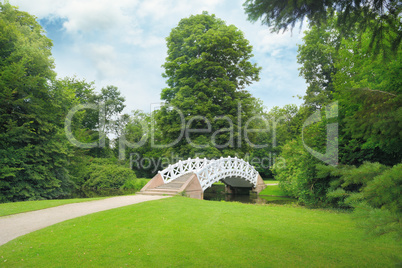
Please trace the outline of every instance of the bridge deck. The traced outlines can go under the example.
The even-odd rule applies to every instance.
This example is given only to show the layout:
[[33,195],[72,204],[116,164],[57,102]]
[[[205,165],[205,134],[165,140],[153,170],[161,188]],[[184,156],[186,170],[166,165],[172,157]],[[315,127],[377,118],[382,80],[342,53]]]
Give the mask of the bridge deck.
[[185,189],[182,189],[184,185],[188,182],[194,174],[195,173],[187,173],[170,182],[145,191],[141,192],[141,194],[156,195],[175,195],[183,191]]
[[154,189],[178,189],[178,190],[182,187],[184,183],[186,183],[189,178],[194,174],[192,173],[187,173],[168,183],[157,187]]

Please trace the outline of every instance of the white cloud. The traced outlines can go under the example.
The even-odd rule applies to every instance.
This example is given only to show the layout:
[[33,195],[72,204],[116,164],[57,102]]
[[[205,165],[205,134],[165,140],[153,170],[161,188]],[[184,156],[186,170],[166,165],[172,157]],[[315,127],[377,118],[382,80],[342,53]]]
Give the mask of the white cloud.
[[126,73],[125,69],[121,62],[119,61],[118,56],[113,46],[109,45],[88,44],[85,49],[89,58],[93,64],[96,68],[97,73],[96,74],[98,80],[104,80],[116,77],[124,77]]
[[111,84],[118,86],[127,101],[127,110],[140,109],[149,110],[149,103],[159,102],[161,89],[165,87],[165,80],[161,76],[163,70],[160,66],[164,63],[166,55],[166,38],[173,27],[176,27],[180,19],[206,11],[241,29],[254,48],[255,61],[263,68],[260,81],[249,88],[251,93],[262,99],[267,106],[278,105],[294,102],[291,96],[304,94],[305,84],[298,74],[296,58],[296,43],[301,43],[301,35],[297,27],[291,36],[289,32],[277,34],[271,32],[257,21],[254,25],[248,21],[242,6],[245,0],[206,0],[202,1],[186,0],[177,1],[165,0],[43,0],[30,1],[22,0],[10,0],[12,5],[19,5],[20,9],[35,15],[41,19],[61,18],[64,22],[59,30],[64,31],[65,38],[55,37],[53,51],[56,62],[56,71],[61,77],[76,75],[89,81],[95,80],[98,88]]
[[57,14],[57,11],[61,9],[65,5],[64,1],[41,0],[30,1],[22,0],[11,0],[10,3],[12,5],[17,6],[22,10],[26,11],[40,18],[42,18],[50,15],[51,14]]
[[102,4],[82,1],[73,1],[68,5],[66,5],[63,9],[59,10],[58,15],[67,19],[63,26],[69,32],[84,32],[82,33],[91,32],[97,30],[107,31],[113,29],[117,26],[122,24],[129,19],[122,15],[121,10],[115,6],[106,4]]

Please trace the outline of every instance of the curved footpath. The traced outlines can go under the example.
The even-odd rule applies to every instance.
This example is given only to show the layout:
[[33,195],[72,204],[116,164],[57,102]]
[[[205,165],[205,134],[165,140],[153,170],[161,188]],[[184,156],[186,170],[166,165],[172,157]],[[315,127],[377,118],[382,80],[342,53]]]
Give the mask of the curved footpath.
[[35,211],[0,217],[0,246],[18,237],[54,224],[67,220],[93,213],[120,207],[143,202],[170,197],[168,196],[136,195],[130,196],[119,196],[100,200],[78,203],[73,203],[45,209]]

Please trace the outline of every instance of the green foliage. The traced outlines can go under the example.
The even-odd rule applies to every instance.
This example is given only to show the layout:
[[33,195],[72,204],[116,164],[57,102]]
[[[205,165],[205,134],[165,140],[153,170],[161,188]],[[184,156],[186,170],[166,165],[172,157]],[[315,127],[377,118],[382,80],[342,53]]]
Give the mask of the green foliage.
[[394,213],[402,214],[402,198],[401,200],[402,192],[402,164],[397,164],[390,169],[386,169],[383,173],[372,179],[362,191],[364,198],[367,200],[368,204],[376,208],[386,209]]
[[273,170],[275,177],[279,182],[280,188],[289,196],[297,198],[300,203],[313,207],[322,206],[326,206],[326,192],[330,182],[325,178],[319,178],[315,175],[317,174],[316,165],[320,162],[307,152],[303,147],[301,140],[291,140],[283,146],[281,153],[277,159],[277,163],[274,165]]
[[116,125],[116,117],[122,112],[125,107],[125,97],[121,96],[121,94],[117,87],[108,85],[106,88],[101,88],[101,93],[95,97],[97,103],[104,105],[104,110],[102,111],[105,119],[105,123],[101,131],[106,134],[111,133],[119,135],[119,129],[115,127],[119,125],[119,124]]
[[[75,77],[55,80],[53,83],[52,92],[57,96],[68,96],[68,100],[61,101],[60,108],[66,116],[70,109],[80,104],[93,104],[95,109],[91,108],[79,110],[74,115],[71,121],[71,135],[79,142],[87,144],[94,143],[100,145],[93,148],[87,149],[83,149],[76,147],[71,148],[73,156],[70,158],[70,162],[79,163],[83,155],[89,155],[93,157],[100,157],[109,158],[114,156],[111,147],[112,142],[109,137],[111,134],[120,135],[120,131],[123,127],[125,118],[128,116],[124,114],[121,118],[116,119],[125,107],[124,103],[125,99],[117,88],[113,86],[109,86],[102,88],[100,93],[95,93],[94,82],[87,82],[83,79],[81,80]],[[71,169],[76,169],[73,165]]]
[[341,165],[336,167],[328,166],[321,164],[317,165],[317,177],[330,180],[330,186],[327,193],[328,201],[334,206],[349,208],[354,204],[360,202],[364,198],[361,193],[361,190],[365,188],[370,181],[377,176],[383,173],[387,168],[387,167],[378,163],[371,163],[367,162],[358,167],[353,166]]
[[[401,109],[402,105],[400,91],[402,87],[401,49],[397,50],[393,59],[384,62],[385,52],[381,52],[376,59],[370,51],[370,39],[374,32],[368,28],[364,33],[355,29],[349,34],[355,38],[345,40],[336,38],[338,30],[335,19],[329,19],[326,24],[319,26],[312,25],[304,37],[304,44],[300,45],[298,59],[303,65],[299,70],[309,84],[304,105],[312,111],[332,101],[338,101],[339,107],[338,123],[339,127],[339,149],[340,163],[348,165],[361,165],[364,161],[377,162],[389,165],[393,165],[399,162],[402,156],[401,147],[402,140],[401,123]],[[391,33],[386,32],[383,40],[388,40]],[[397,22],[389,21],[389,25],[395,26]]]
[[273,177],[271,168],[274,163],[276,157],[281,151],[281,147],[289,141],[298,137],[300,132],[305,114],[305,109],[297,107],[296,105],[286,105],[283,107],[273,107],[269,112],[263,113],[260,120],[256,120],[254,128],[259,130],[253,138],[253,143],[264,146],[260,148],[253,148],[250,159],[256,159],[259,161],[249,162],[254,166],[264,179],[271,178]]
[[[161,98],[165,100],[165,104],[156,115],[156,121],[163,137],[162,144],[169,144],[179,137],[182,130],[186,128],[183,138],[169,150],[184,158],[197,156],[202,157],[216,157],[240,154],[244,155],[249,150],[249,146],[238,130],[239,125],[237,116],[240,114],[242,124],[259,112],[259,104],[245,88],[254,81],[258,81],[260,69],[256,64],[251,62],[252,52],[252,47],[244,37],[243,33],[233,25],[228,26],[221,20],[207,13],[189,17],[182,19],[177,27],[173,29],[167,38],[168,56],[164,65],[165,71],[163,76],[167,78],[168,88],[162,89]],[[181,112],[184,121],[180,116]]]
[[[79,104],[95,103],[97,97],[94,86],[94,82],[87,83],[84,79],[81,80],[75,77],[67,77],[53,81],[51,90],[57,101],[59,108],[66,116],[70,109]],[[98,131],[94,131],[99,127],[99,112],[93,109],[84,109],[77,112],[72,119],[71,128],[73,136],[79,141],[85,143],[89,143],[97,141],[99,139],[99,135]],[[59,119],[63,120],[64,118]]]
[[149,179],[145,179],[135,178],[137,179],[132,179],[126,180],[126,181],[121,187],[121,189],[128,190],[133,190],[140,191],[149,181]]
[[0,202],[49,198],[54,198],[68,193],[71,185],[67,171],[65,167],[68,147],[62,127],[63,112],[60,108],[60,103],[67,100],[69,96],[55,95],[51,88],[51,81],[55,78],[54,65],[50,49],[53,43],[44,34],[43,30],[34,17],[7,4],[0,4],[0,161]]
[[[276,130],[280,147],[280,152],[273,168],[274,178],[280,181],[279,186],[289,195],[298,199],[300,203],[305,204],[312,207],[327,206],[327,200],[326,193],[331,179],[324,177],[318,177],[316,166],[320,161],[307,151],[304,147],[308,147],[313,150],[321,154],[332,153],[327,151],[327,140],[326,136],[327,132],[326,126],[328,122],[324,113],[321,114],[321,119],[318,123],[311,124],[303,128],[303,123],[310,111],[307,107],[302,107],[299,113],[288,117],[280,124]],[[282,134],[286,138],[281,141]],[[283,133],[279,136],[278,133]],[[302,135],[299,134],[303,131]]]
[[[76,147],[70,144],[69,149],[69,159],[67,167],[70,178],[74,183],[74,188],[82,188],[88,179],[91,172],[91,164],[94,158],[113,158],[114,154],[111,148],[109,139],[106,135],[109,133],[118,133],[117,126],[114,120],[117,114],[121,112],[124,107],[124,98],[120,96],[120,93],[116,87],[108,86],[102,89],[100,93],[95,93],[94,82],[87,83],[84,79],[80,80],[75,77],[71,78],[67,77],[53,81],[52,88],[52,92],[54,96],[59,98],[58,101],[59,108],[63,113],[65,117],[71,108],[79,104],[86,104],[88,103],[98,105],[96,109],[83,109],[75,113],[71,121],[71,130],[74,138],[83,143],[96,143],[100,144],[100,139],[105,138],[105,146],[92,148],[88,149]],[[100,124],[100,109],[103,104],[104,106],[103,115],[105,123],[102,127]],[[105,164],[109,164],[110,160],[105,160]],[[59,96],[65,96],[64,100]]]
[[393,233],[398,239],[401,238],[402,206],[401,198],[402,190],[402,179],[401,175],[402,169],[402,164],[398,164],[391,168],[377,163],[365,163],[358,167],[351,166],[329,167],[331,166],[318,165],[317,170],[317,177],[330,179],[331,181],[327,196],[329,201],[335,206],[347,208],[354,207],[354,217],[357,219],[358,225],[365,229],[369,234],[378,235],[382,235],[388,233]]
[[361,190],[361,202],[357,202],[353,203],[354,209],[354,216],[357,220],[358,226],[362,227],[369,235],[379,236],[390,233],[399,241],[402,237],[402,202],[401,198],[402,194],[402,164],[398,164],[390,168],[388,168],[383,172],[368,182],[366,187]]
[[[57,198],[67,195],[75,188],[86,186],[95,188],[110,187],[119,187],[128,179],[135,177],[130,170],[108,162],[95,164],[91,162],[92,157],[114,158],[108,134],[120,134],[119,130],[124,124],[124,120],[115,119],[124,110],[124,99],[116,87],[108,86],[102,89],[100,93],[96,93],[93,84],[76,78],[57,79],[51,54],[52,41],[46,37],[42,28],[34,17],[13,7],[7,3],[0,3],[0,196],[0,202]],[[86,109],[78,111],[71,120],[71,133],[80,143],[99,143],[96,148],[86,149],[75,147],[67,140],[64,123],[68,112],[77,105],[88,103],[98,105],[97,109]]]
[[127,181],[131,180],[136,179],[135,173],[128,168],[117,164],[115,160],[111,159],[103,158],[105,159],[97,158],[99,159],[91,159],[89,167],[86,176],[85,182],[83,185],[84,188],[103,189],[111,189],[113,188],[118,189],[122,187]]
[[340,114],[343,124],[343,143],[344,164],[360,164],[364,161],[379,162],[388,165],[394,165],[400,162],[402,155],[402,149],[400,145],[402,141],[401,123],[402,113],[402,99],[401,95],[402,81],[402,49],[400,49],[394,59],[385,63],[379,58],[373,59],[368,50],[371,32],[367,32],[362,35],[360,44],[354,41],[343,41],[343,48],[339,50],[339,56],[335,66],[339,70],[334,77],[334,83],[336,90],[335,98],[339,100],[340,106]]
[[333,98],[334,87],[333,84],[333,76],[336,72],[336,69],[334,65],[334,60],[337,56],[339,41],[337,38],[338,32],[335,28],[335,20],[333,19],[320,27],[312,23],[311,22],[310,27],[303,38],[303,44],[298,45],[298,56],[297,54],[298,63],[303,65],[299,68],[300,72],[300,76],[304,77],[308,86],[304,97],[305,102],[304,104],[315,109],[320,109],[330,102]]
[[[168,56],[164,65],[165,71],[164,75],[168,80],[169,88],[164,89],[161,95],[164,100],[170,101],[174,98],[180,96],[181,88],[188,86],[191,88],[198,84],[197,88],[204,88],[206,84],[214,87],[218,86],[220,87],[225,85],[225,89],[232,91],[237,89],[241,89],[255,81],[259,81],[259,73],[260,69],[249,61],[252,56],[252,47],[244,37],[243,33],[233,25],[228,26],[221,20],[205,12],[203,14],[192,16],[181,20],[178,26],[172,30],[167,40]],[[226,96],[222,92],[216,96],[218,102],[223,102],[226,100],[218,98]]]
[[293,104],[289,104],[282,107],[275,106],[268,112],[267,117],[271,120],[272,126],[272,134],[275,135],[275,140],[274,142],[275,146],[282,146],[290,140],[298,137],[304,120],[304,111],[300,108]]
[[[150,178],[154,176],[156,172],[162,169],[163,165],[172,164],[166,157],[169,157],[163,149],[155,148],[154,144],[162,144],[162,135],[159,128],[154,119],[154,114],[148,114],[138,110],[134,110],[129,116],[119,141],[120,145],[120,152],[125,159],[130,159],[132,168],[138,177],[146,177]],[[122,144],[126,145],[123,151],[121,148]]]
[[254,22],[260,19],[262,23],[272,28],[272,31],[285,31],[290,27],[292,30],[298,22],[302,23],[306,17],[310,20],[320,22],[325,20],[327,16],[327,4],[323,1],[317,1],[313,2],[305,1],[291,1],[269,0],[247,0],[244,4],[245,10],[249,20]]
[[356,221],[358,227],[366,231],[366,234],[370,236],[379,236],[387,234],[391,234],[396,240],[400,240],[402,236],[402,218],[401,213],[394,213],[388,210],[384,209],[373,208],[369,205],[365,203],[362,203],[355,207],[353,217]]
[[[286,133],[293,124],[296,134],[290,142],[288,138],[281,145],[278,159],[284,159],[272,169],[276,178],[280,181],[280,187],[304,204],[318,206],[330,206],[344,208],[354,208],[356,217],[360,219],[359,224],[371,233],[376,234],[393,233],[400,237],[401,224],[400,183],[400,162],[402,158],[402,94],[402,49],[400,45],[402,39],[400,14],[402,10],[399,1],[301,1],[247,0],[245,5],[249,18],[254,21],[259,19],[276,31],[294,27],[295,23],[308,17],[310,28],[305,34],[303,44],[299,46],[298,62],[302,64],[300,74],[305,78],[308,85],[304,104],[300,110],[304,115],[295,116],[282,126]],[[328,121],[322,112],[321,121],[304,128],[302,135],[304,145],[320,153],[327,153],[326,134],[327,124],[337,122],[339,131],[338,138],[328,142],[339,143],[339,162],[337,167],[324,165],[307,153],[298,139],[303,121],[316,110],[334,101],[338,102],[338,118]]]
[[[320,27],[335,16],[339,17],[336,24],[339,31],[339,39],[346,38],[353,39],[355,30],[362,33],[369,29],[373,34],[370,39],[369,46],[374,55],[384,52],[388,55],[392,55],[387,52],[391,52],[395,53],[400,47],[402,39],[402,23],[400,19],[402,8],[399,1],[395,0],[383,0],[363,1],[359,0],[347,1],[338,0],[330,1],[323,0],[319,1],[293,0],[294,1],[271,0],[247,0],[244,4],[249,20],[254,21],[261,19],[263,25],[264,23],[274,31],[293,29],[297,23],[302,24],[306,17],[311,25],[316,25]],[[389,40],[385,41],[384,36],[388,34]],[[396,22],[396,24],[390,24],[390,22]]]
[[82,186],[88,178],[88,175],[91,171],[91,167],[90,167],[93,157],[85,155],[81,151],[80,155],[79,152],[75,151],[72,155],[69,162],[68,168],[71,180],[75,183],[74,184],[75,188],[82,188]]

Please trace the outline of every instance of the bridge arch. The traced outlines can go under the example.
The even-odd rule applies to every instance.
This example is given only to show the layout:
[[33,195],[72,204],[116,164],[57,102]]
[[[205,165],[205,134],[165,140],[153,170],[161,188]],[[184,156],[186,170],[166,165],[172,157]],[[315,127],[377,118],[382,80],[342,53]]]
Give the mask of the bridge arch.
[[173,187],[167,185],[170,183],[177,185],[179,181],[183,181],[188,180],[187,184],[183,183],[177,192],[181,191],[192,192],[197,192],[196,196],[201,195],[201,199],[205,190],[213,185],[212,184],[221,180],[230,185],[230,182],[236,181],[244,181],[248,185],[252,187],[254,191],[258,192],[265,188],[265,184],[259,174],[252,165],[242,159],[229,157],[225,158],[221,157],[220,159],[203,159],[197,158],[184,160],[168,166],[168,167],[158,173],[141,191],[143,193],[148,192],[156,194],[158,189],[173,189]]

